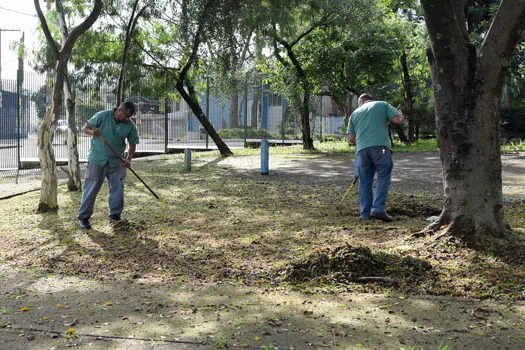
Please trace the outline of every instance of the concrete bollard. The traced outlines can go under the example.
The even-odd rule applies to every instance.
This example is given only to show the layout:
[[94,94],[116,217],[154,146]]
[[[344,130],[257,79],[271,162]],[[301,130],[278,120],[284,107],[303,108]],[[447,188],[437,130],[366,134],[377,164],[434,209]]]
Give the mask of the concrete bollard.
[[269,144],[268,140],[262,140],[261,143],[261,175],[265,175],[269,174]]
[[191,150],[190,148],[186,148],[185,150],[184,159],[184,167],[186,171],[191,171]]

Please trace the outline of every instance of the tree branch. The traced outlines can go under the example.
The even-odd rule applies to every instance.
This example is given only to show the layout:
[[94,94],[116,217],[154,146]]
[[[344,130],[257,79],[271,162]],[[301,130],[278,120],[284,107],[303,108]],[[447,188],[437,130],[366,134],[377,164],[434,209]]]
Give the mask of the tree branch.
[[[431,43],[431,47],[434,57],[438,60],[453,60],[456,55],[462,54],[468,56],[468,50],[469,38],[466,23],[465,4],[466,0],[445,0],[441,1],[427,0],[422,0],[421,3],[424,10],[424,14]],[[453,21],[454,25],[448,24]],[[435,44],[439,42],[439,46]]]
[[206,19],[211,6],[210,6],[212,1],[208,1],[204,6],[201,13],[201,16],[199,17],[197,29],[193,43],[192,51],[191,52],[185,65],[181,70],[179,74],[179,79],[184,80],[187,73],[191,67],[197,56],[198,49],[200,45],[201,41],[202,32],[204,25]]
[[61,51],[65,52],[70,53],[76,40],[87,30],[90,28],[97,19],[101,12],[103,4],[102,0],[94,0],[95,2],[93,9],[89,16],[80,24],[73,29],[68,37],[67,41],[64,44]]
[[53,55],[56,61],[57,59],[58,61],[59,54],[59,50],[58,46],[52,36],[45,18],[40,7],[39,0],[34,0],[35,9],[39,18],[41,26],[49,46],[50,46]]
[[60,0],[56,0],[56,6],[58,14],[59,21],[59,25],[63,39],[64,43],[69,35],[65,18],[65,12],[62,5],[62,1]]
[[289,44],[291,48],[292,47],[295,46],[297,43],[317,28],[323,23],[325,18],[322,18],[322,19],[315,23],[307,30],[298,36],[293,42]]
[[481,47],[479,56],[482,64],[497,61],[502,62],[502,66],[507,64],[502,60],[511,56],[516,46],[521,38],[521,34],[525,28],[525,0],[502,0],[483,43]]

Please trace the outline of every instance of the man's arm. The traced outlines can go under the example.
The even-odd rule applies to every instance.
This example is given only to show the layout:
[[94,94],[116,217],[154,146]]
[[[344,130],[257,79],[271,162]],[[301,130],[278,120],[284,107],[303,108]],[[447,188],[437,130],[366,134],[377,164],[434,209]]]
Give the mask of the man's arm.
[[356,144],[356,134],[347,134],[348,138],[348,141],[350,144],[355,146]]
[[400,125],[402,124],[404,119],[402,114],[397,114],[399,115],[394,116],[391,120],[392,123]]
[[122,165],[124,167],[129,168],[131,165],[131,161],[136,151],[136,145],[129,144],[128,153],[126,158]]
[[83,126],[82,130],[85,134],[98,137],[99,135],[100,137],[100,132],[98,128],[90,127],[92,126],[85,124],[87,125]]
[[398,111],[399,114],[395,115],[391,120],[391,122],[395,124],[400,125],[402,124],[404,119],[403,114],[403,113],[400,107],[402,105],[400,105],[396,108],[398,109],[391,108]]

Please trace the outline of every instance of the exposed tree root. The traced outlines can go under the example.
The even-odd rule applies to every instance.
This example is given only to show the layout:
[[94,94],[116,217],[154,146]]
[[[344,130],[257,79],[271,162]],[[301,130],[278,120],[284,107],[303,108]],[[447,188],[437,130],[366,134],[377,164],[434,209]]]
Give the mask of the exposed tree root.
[[414,233],[409,236],[408,240],[416,240],[425,239],[424,244],[429,247],[435,247],[447,240],[451,239],[457,242],[462,242],[462,245],[475,249],[500,246],[510,243],[509,228],[507,224],[502,232],[492,232],[488,229],[484,228],[466,229],[461,220],[445,220],[441,215],[437,220],[426,227],[422,230]]
[[436,234],[444,225],[443,221],[442,221],[441,217],[435,221],[428,225],[427,227],[420,231],[414,233],[409,236],[409,239],[419,239],[428,236],[432,236]]
[[58,206],[52,207],[51,207],[44,203],[40,203],[37,210],[37,213],[57,212],[58,210]]
[[70,192],[74,192],[79,190],[79,187],[76,185],[75,180],[72,174],[69,169],[64,167],[60,167],[60,168],[68,177],[68,181],[67,185],[69,193]]

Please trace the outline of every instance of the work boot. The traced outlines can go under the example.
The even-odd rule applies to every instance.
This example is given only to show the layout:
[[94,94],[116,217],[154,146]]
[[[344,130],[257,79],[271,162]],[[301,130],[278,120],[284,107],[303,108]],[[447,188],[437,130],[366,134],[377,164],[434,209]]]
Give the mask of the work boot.
[[80,228],[85,229],[91,229],[91,226],[88,218],[83,218],[79,219],[79,224]]
[[115,223],[121,220],[121,219],[120,215],[112,214],[114,215],[110,215],[109,218],[110,223]]
[[394,219],[385,212],[372,212],[370,215],[370,217],[374,218],[387,222],[389,222],[393,220]]

